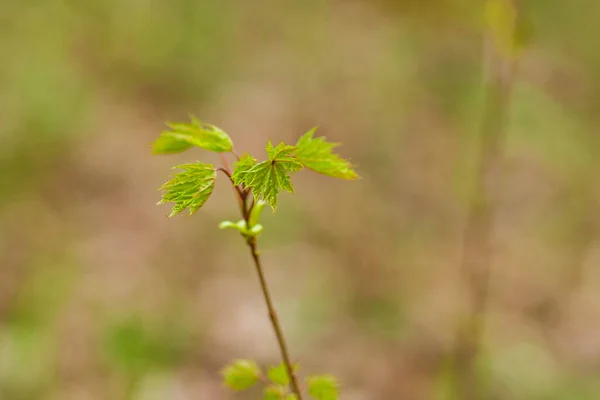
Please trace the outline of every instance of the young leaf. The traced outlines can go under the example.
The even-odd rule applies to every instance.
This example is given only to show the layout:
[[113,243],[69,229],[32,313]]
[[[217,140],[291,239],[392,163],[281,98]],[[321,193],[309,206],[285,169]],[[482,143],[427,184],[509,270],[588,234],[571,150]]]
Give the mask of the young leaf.
[[244,390],[250,388],[258,382],[261,374],[261,370],[255,362],[250,360],[236,360],[236,361],[222,370],[222,373],[225,384],[233,390],[238,391]]
[[274,148],[270,140],[266,148],[269,160],[273,160],[277,158],[283,158],[292,156],[295,149],[295,147],[290,145],[286,145],[283,141]]
[[163,133],[153,144],[153,154],[171,154],[180,153],[192,147],[192,144],[182,140],[178,139],[172,135],[167,133]]
[[246,221],[242,219],[235,223],[231,221],[224,221],[220,223],[219,228],[222,229],[228,229],[230,228],[238,230],[243,236],[248,237],[253,237],[257,236],[262,232],[263,228],[262,224],[257,224],[253,225],[248,229]]
[[232,150],[233,146],[232,142],[228,135],[218,127],[207,123],[202,122],[191,116],[191,123],[166,123],[170,130],[163,132],[153,145],[153,150],[155,154],[169,154],[183,151],[188,149],[193,145],[214,152],[228,152]]
[[242,175],[252,168],[258,161],[253,157],[251,155],[245,154],[235,163],[233,164],[233,168],[232,178],[238,185]]
[[293,194],[294,190],[290,178],[292,173],[302,169],[302,164],[297,161],[292,155],[295,147],[286,145],[283,142],[274,148],[270,141],[266,149],[269,159],[247,168],[250,164],[249,159],[235,168],[239,170],[237,174],[234,172],[233,178],[236,185],[241,184],[247,188],[251,188],[255,196],[266,201],[270,205],[273,210],[276,210],[279,191],[281,188]]
[[335,400],[339,399],[339,390],[338,385],[336,380],[333,376],[329,375],[325,375],[321,376],[314,376],[307,379],[309,395],[318,400]]
[[285,364],[283,363],[277,366],[269,368],[267,374],[268,377],[273,383],[281,385],[288,385],[290,381]]
[[270,385],[265,388],[263,392],[263,400],[287,400],[287,391],[286,387],[275,385]]
[[247,231],[246,236],[256,237],[257,236],[263,231],[263,226],[260,224],[255,224]]
[[332,151],[340,144],[327,142],[325,137],[313,138],[316,128],[310,130],[299,139],[296,145],[295,155],[296,159],[306,167],[319,173],[341,179],[352,180],[359,178],[358,174],[353,170],[353,167],[349,161],[342,158]]
[[245,220],[240,220],[236,223],[235,223],[231,221],[224,221],[219,224],[219,228],[222,229],[235,229],[239,231],[240,233],[244,233],[247,231],[246,222]]
[[254,205],[251,211],[249,218],[249,225],[252,227],[258,225],[258,222],[263,209],[266,204],[266,202],[262,200],[258,200]]
[[175,175],[159,189],[163,192],[162,198],[158,204],[169,202],[175,202],[170,217],[171,217],[188,208],[190,215],[197,211],[209,198],[213,190],[216,177],[216,172],[213,165],[209,164],[196,163],[180,165],[175,168],[184,170]]

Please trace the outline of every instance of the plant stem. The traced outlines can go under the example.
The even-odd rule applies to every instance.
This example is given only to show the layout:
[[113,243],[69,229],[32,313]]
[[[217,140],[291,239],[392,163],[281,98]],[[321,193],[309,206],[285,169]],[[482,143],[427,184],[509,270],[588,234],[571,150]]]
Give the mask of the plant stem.
[[495,54],[486,40],[485,51],[490,58],[490,74],[485,85],[486,96],[484,113],[480,128],[481,145],[471,201],[470,209],[468,213],[463,242],[462,269],[467,288],[469,307],[465,322],[460,326],[457,334],[455,352],[454,356],[458,381],[458,398],[466,400],[478,400],[484,398],[477,370],[477,358],[480,352],[484,331],[484,320],[490,295],[490,282],[492,254],[492,238],[494,195],[490,189],[492,183],[496,188],[499,182],[491,182],[496,178],[502,155],[502,146],[506,135],[505,124],[510,103],[510,95],[516,71],[516,61]]
[[[303,399],[301,390],[295,373],[293,367],[283,331],[280,324],[275,307],[272,300],[260,258],[257,245],[257,237],[247,237],[247,245],[249,246],[251,254],[260,283],[262,292],[268,311],[269,316],[280,350],[282,358],[291,382],[292,390],[298,400]],[[247,227],[250,228],[250,215],[255,203],[255,199],[252,195],[252,201],[249,206],[247,200],[251,193],[250,191],[235,185],[230,171],[228,166],[224,161],[225,166],[217,169],[226,174],[230,179],[236,191],[240,206],[240,211]]]
[[224,155],[223,153],[219,153],[220,158],[224,166],[227,171],[231,171],[231,169],[229,163],[227,159]]
[[[281,326],[269,290],[258,251],[257,240],[255,235],[247,238],[246,242],[250,250],[260,285],[269,313],[269,317],[277,340],[283,361],[292,385],[292,389],[298,400],[302,400],[302,392],[295,373],[290,355]],[[243,189],[234,183],[229,166],[226,159],[221,155],[223,166],[216,169],[227,175],[236,192],[239,201],[240,209],[242,216],[246,222],[246,226],[250,229],[250,214],[255,203],[254,195],[252,197],[252,203],[248,206],[248,198],[252,193],[247,189]],[[237,154],[233,153],[239,158]]]
[[285,367],[290,378],[292,389],[298,400],[302,400],[302,393],[295,373],[293,367],[283,331],[280,325],[278,317],[273,303],[271,297],[266,280],[258,251],[256,237],[252,237],[248,239],[247,243],[250,249],[256,270],[259,277],[261,287],[268,311],[271,323],[276,336]]
[[[219,167],[215,170],[223,172],[226,176],[227,175],[230,180],[235,191],[239,202],[240,209],[242,210],[246,210],[246,199],[247,195],[246,194],[239,186],[235,185],[235,183],[232,177],[231,173],[227,167]],[[245,220],[246,217],[245,212],[243,212],[243,216]]]

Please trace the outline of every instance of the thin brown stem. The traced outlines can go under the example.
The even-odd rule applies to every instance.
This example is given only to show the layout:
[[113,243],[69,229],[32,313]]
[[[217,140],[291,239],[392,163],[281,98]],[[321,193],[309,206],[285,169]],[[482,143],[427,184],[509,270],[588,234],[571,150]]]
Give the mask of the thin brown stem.
[[[219,171],[220,171],[227,175],[227,176],[233,184],[234,183],[231,172],[226,168],[224,167],[219,167],[215,169]],[[234,186],[235,188],[235,183]]]
[[271,297],[266,280],[257,247],[257,241],[254,236],[247,241],[259,279],[263,295],[268,311],[271,323],[277,339],[283,361],[290,379],[293,393],[295,394],[298,400],[302,400],[302,393],[292,364],[291,359],[284,335],[273,303]]
[[231,168],[227,159],[223,153],[219,153],[219,155],[224,166],[227,171],[231,171]]
[[[298,400],[303,399],[301,390],[294,370],[284,334],[278,319],[277,313],[270,294],[258,250],[256,237],[249,237],[247,241],[259,280],[262,292],[267,308],[272,327],[274,331],[285,367],[290,378],[292,390]],[[243,190],[238,186],[236,186],[227,167],[223,168],[217,168],[228,176],[237,192],[240,203],[240,211],[247,225],[249,226],[250,213],[255,203],[254,195],[252,197],[252,203],[248,207],[247,200],[251,194],[251,190]]]
[[[235,185],[235,183],[233,179],[230,171],[226,168],[222,167],[219,167],[215,170],[223,172],[226,176],[227,175],[232,184],[232,186],[234,189],[238,198],[240,205],[241,210],[245,210],[245,205],[247,194],[246,192],[241,189],[238,185]],[[245,214],[243,214],[243,217],[246,218]]]
[[252,200],[248,208],[247,209],[247,214],[248,218],[249,218],[252,211],[255,205],[256,200],[254,196],[252,196]]
[[250,227],[248,222],[250,216],[251,208],[248,208],[247,202],[249,194],[249,192],[245,190],[242,190],[242,197],[243,195],[242,202],[241,211],[243,219],[245,220],[248,228]]

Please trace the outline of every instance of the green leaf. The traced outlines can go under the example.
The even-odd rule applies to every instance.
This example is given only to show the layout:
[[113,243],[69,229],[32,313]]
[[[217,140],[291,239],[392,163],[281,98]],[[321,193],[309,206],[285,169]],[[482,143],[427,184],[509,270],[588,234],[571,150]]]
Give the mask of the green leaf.
[[287,372],[286,366],[283,363],[277,366],[269,368],[267,374],[268,377],[273,383],[281,385],[288,385],[290,381],[290,378]]
[[185,141],[179,139],[167,133],[163,133],[153,144],[153,154],[171,154],[180,153],[192,147],[192,144]]
[[241,176],[253,167],[258,161],[253,157],[251,155],[245,154],[235,163],[233,165],[234,171],[233,169],[232,178],[237,186],[240,182]]
[[245,220],[239,220],[239,221],[235,223],[231,221],[224,221],[220,223],[219,228],[222,229],[235,229],[239,231],[241,233],[243,233],[247,231],[246,222]]
[[153,151],[156,154],[170,154],[180,152],[188,149],[193,145],[214,152],[228,152],[232,150],[233,144],[227,133],[215,126],[207,123],[202,122],[191,116],[191,123],[166,123],[170,130],[164,131],[158,139],[154,142]]
[[271,142],[269,140],[266,150],[270,161],[279,158],[283,158],[292,156],[296,146],[286,145],[283,141],[274,148]]
[[251,188],[256,197],[264,200],[270,205],[273,210],[276,210],[279,191],[284,190],[293,193],[294,191],[290,177],[292,173],[302,169],[302,164],[297,161],[292,155],[295,147],[281,143],[274,148],[270,140],[267,147],[268,160],[255,164],[250,167],[250,160],[244,160],[243,164],[238,164],[234,173],[233,178],[236,185],[240,184],[247,188]]
[[295,157],[300,162],[306,167],[316,172],[337,178],[349,180],[354,180],[359,178],[358,174],[354,171],[351,163],[333,152],[333,150],[340,144],[327,142],[325,137],[313,138],[316,128],[313,128],[301,137],[296,144]]
[[213,190],[216,177],[216,172],[212,164],[193,163],[195,164],[185,164],[174,167],[180,169],[184,171],[175,175],[159,189],[163,192],[162,199],[158,204],[169,202],[174,202],[175,204],[170,215],[170,218],[188,208],[190,215],[197,211],[209,198]]
[[333,376],[329,375],[324,375],[320,376],[315,376],[307,378],[308,389],[309,395],[318,400],[337,400],[339,397],[339,386],[336,380]]
[[253,225],[250,229],[248,229],[245,220],[240,220],[235,223],[231,221],[224,221],[220,223],[219,228],[222,229],[230,229],[230,228],[238,230],[243,236],[247,237],[251,237],[258,236],[262,232],[263,228],[262,224],[257,224]]
[[250,228],[246,234],[246,236],[258,236],[263,230],[263,226],[260,224],[255,224]]
[[238,391],[244,390],[250,388],[258,382],[261,375],[261,371],[258,365],[253,360],[235,360],[232,364],[227,366],[222,370],[222,374],[225,384],[233,390]]
[[270,385],[265,388],[263,392],[263,400],[287,400],[287,395],[288,389],[284,386],[274,385]]
[[254,205],[251,211],[249,218],[249,225],[252,227],[258,224],[259,219],[263,209],[266,204],[266,202],[262,200],[258,200]]

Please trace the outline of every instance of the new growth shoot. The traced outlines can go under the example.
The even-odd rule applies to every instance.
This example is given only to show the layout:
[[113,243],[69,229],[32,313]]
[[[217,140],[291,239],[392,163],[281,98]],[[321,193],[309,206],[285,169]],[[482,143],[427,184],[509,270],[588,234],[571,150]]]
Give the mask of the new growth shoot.
[[[273,330],[281,353],[282,363],[268,368],[264,373],[255,361],[243,359],[235,361],[223,369],[222,373],[225,384],[235,391],[245,390],[261,382],[264,384],[263,400],[303,400],[303,387],[311,398],[319,400],[334,400],[339,398],[338,382],[330,375],[308,376],[302,386],[297,376],[298,365],[293,363],[273,302],[265,276],[258,249],[258,237],[264,229],[259,221],[262,210],[268,204],[274,213],[278,205],[278,197],[281,190],[293,193],[292,175],[305,168],[318,173],[345,180],[354,180],[359,178],[351,163],[333,152],[340,144],[328,142],[324,137],[314,137],[316,128],[309,130],[293,146],[282,142],[274,146],[269,140],[266,149],[266,159],[259,161],[249,154],[237,155],[233,149],[233,143],[228,134],[219,128],[191,117],[190,123],[167,123],[168,127],[153,144],[153,154],[171,154],[183,152],[195,146],[213,152],[220,153],[221,165],[216,167],[212,164],[197,162],[175,166],[179,171],[161,187],[162,197],[159,203],[174,203],[170,217],[187,210],[191,216],[206,203],[213,191],[218,172],[222,172],[228,179],[234,190],[241,217],[237,222],[223,221],[220,225],[221,229],[233,229],[239,232],[248,246],[259,280]],[[227,159],[228,152],[237,159],[231,168]]]

